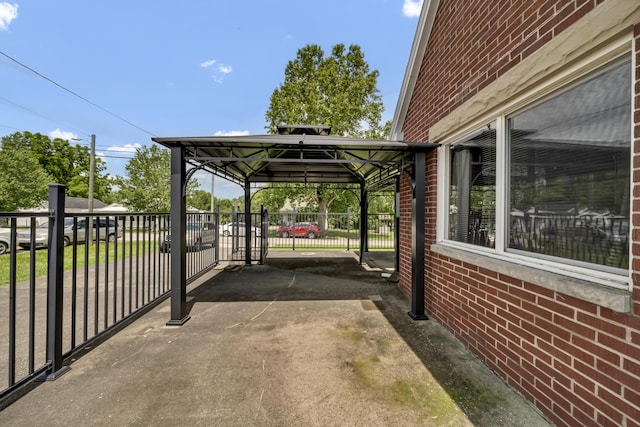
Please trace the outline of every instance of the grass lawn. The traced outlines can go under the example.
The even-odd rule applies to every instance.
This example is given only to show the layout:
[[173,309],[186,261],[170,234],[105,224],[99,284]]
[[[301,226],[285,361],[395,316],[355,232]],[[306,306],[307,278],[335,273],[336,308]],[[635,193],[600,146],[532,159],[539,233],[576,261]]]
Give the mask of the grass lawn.
[[[16,281],[19,282],[29,280],[30,264],[30,251],[23,251],[16,254]],[[44,248],[35,250],[35,277],[38,278],[46,276],[48,267],[48,249]],[[11,255],[7,254],[0,256],[0,287],[9,284],[10,266],[10,261]],[[109,260],[114,260],[114,252],[117,247],[118,253],[118,259],[122,259],[123,244],[127,244],[125,258],[129,257],[131,246],[133,246],[133,253],[136,254],[136,248],[134,242],[118,242],[117,245],[109,244]],[[68,246],[64,248],[64,271],[72,270],[73,266],[73,252],[74,246]],[[85,245],[77,245],[77,263],[76,268],[80,269],[85,266]],[[96,265],[96,245],[90,245],[88,248],[88,266]],[[100,264],[104,263],[106,258],[105,243],[101,242],[98,256]],[[140,244],[138,254],[146,253],[147,246]]]

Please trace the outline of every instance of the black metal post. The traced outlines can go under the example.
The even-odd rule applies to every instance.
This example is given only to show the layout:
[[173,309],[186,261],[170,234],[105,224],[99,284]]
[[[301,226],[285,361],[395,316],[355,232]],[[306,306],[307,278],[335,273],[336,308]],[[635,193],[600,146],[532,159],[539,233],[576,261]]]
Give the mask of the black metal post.
[[63,344],[63,294],[64,252],[64,226],[65,186],[60,184],[50,184],[49,189],[49,207],[50,213],[48,241],[48,272],[47,295],[46,355],[48,368],[44,375],[36,380],[40,381],[53,381],[70,369],[68,366],[63,366],[62,348]]
[[259,262],[262,266],[266,260],[266,256],[268,252],[268,232],[269,218],[268,209],[261,205],[260,214],[260,248],[259,246],[260,253],[260,257]]
[[367,245],[368,235],[368,211],[367,207],[368,203],[367,196],[368,198],[368,192],[366,191],[364,183],[360,183],[360,239],[359,262],[361,266],[364,262],[364,254],[368,249]]
[[394,216],[394,221],[395,257],[394,268],[396,272],[399,272],[400,266],[400,177],[397,177],[395,184],[395,193]]
[[251,234],[252,227],[251,208],[251,201],[250,184],[247,180],[244,187],[244,199],[245,221],[245,265],[250,265],[252,261]]
[[426,163],[426,156],[424,152],[416,152],[414,156],[413,184],[412,201],[412,232],[411,236],[412,254],[412,283],[411,310],[408,314],[414,320],[427,320],[424,309],[424,300],[425,292],[424,285],[425,261],[424,257],[425,253],[425,204],[425,198],[426,194],[425,187]]
[[170,184],[171,194],[170,218],[171,250],[171,318],[166,325],[177,326],[184,325],[191,317],[187,314],[186,297],[186,197],[185,193],[186,187],[186,167],[184,159],[185,151],[184,146],[176,146],[171,148],[171,180]]
[[[219,265],[220,256],[219,251],[220,253],[220,234],[219,230],[220,226],[220,205],[217,205],[215,215],[215,241],[214,258],[214,262]],[[212,178],[213,180],[213,175]]]

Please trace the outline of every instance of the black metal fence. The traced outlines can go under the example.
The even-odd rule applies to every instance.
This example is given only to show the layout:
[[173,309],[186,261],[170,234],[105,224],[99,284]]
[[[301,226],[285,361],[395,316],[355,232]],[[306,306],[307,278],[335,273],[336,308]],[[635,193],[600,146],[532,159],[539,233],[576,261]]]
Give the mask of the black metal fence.
[[[250,240],[252,260],[256,261],[260,259],[260,249],[277,250],[355,250],[360,248],[360,216],[349,212],[343,213],[329,213],[325,215],[315,212],[298,212],[294,210],[289,212],[270,212],[262,219],[260,213],[251,213]],[[230,212],[217,212],[216,217],[219,221],[219,261],[245,260],[246,243],[245,216],[243,212],[234,210]],[[394,217],[390,214],[368,214],[368,230],[365,250],[390,250],[395,249]]]
[[[314,249],[319,250],[351,250],[360,249],[360,215],[353,214],[349,211],[345,213],[334,213],[322,214],[315,212],[298,212],[294,210],[287,212],[269,213],[269,249],[280,250]],[[367,237],[365,241],[365,250],[395,249],[394,217],[390,214],[369,214]]]
[[[62,361],[167,297],[170,289],[170,252],[164,245],[168,242],[169,213],[66,213],[55,206],[64,206],[63,192],[55,191],[50,196],[50,213],[0,213],[3,237],[7,242],[6,253],[0,256],[0,371],[4,384],[0,383],[0,409],[15,399],[22,387],[35,381],[51,379],[65,371]],[[189,282],[216,263],[214,245],[187,252],[187,276]],[[201,214],[188,214],[187,223],[201,226],[203,219]],[[201,237],[202,231],[197,227],[193,233],[196,241]]]
[[[64,211],[64,189],[59,186],[50,186],[49,212],[0,213],[0,242],[4,243],[0,259],[0,377],[6,380],[0,384],[0,409],[15,399],[22,387],[36,380],[52,379],[64,372],[63,361],[169,296],[171,272],[171,251],[170,218],[168,213],[70,213]],[[186,220],[187,265],[187,281],[193,281],[221,261],[246,261],[246,237],[248,233],[251,260],[263,262],[269,250],[295,250],[299,249],[352,250],[360,247],[359,215],[287,212],[251,214],[251,230],[245,231],[245,214],[238,211],[189,214]],[[395,245],[392,216],[369,215],[368,249],[391,249]]]

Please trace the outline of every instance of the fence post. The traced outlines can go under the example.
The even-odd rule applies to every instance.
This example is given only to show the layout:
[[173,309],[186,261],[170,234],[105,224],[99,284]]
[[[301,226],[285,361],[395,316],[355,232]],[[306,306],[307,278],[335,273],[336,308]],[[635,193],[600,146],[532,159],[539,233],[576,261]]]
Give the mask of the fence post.
[[60,184],[50,184],[49,189],[49,208],[50,214],[48,240],[48,272],[47,295],[46,356],[48,367],[47,371],[37,381],[53,381],[70,369],[68,366],[63,366],[62,348],[63,334],[62,328],[63,324],[63,290],[64,256],[64,228],[65,186]]
[[216,205],[215,220],[215,239],[214,258],[214,262],[219,265],[219,261],[220,257],[219,255],[220,241],[220,205]]
[[350,207],[347,207],[347,251],[351,250],[350,249]]
[[295,251],[296,230],[295,227],[297,218],[296,217],[296,209],[294,206],[293,211],[293,222],[291,227],[292,233],[292,250]]

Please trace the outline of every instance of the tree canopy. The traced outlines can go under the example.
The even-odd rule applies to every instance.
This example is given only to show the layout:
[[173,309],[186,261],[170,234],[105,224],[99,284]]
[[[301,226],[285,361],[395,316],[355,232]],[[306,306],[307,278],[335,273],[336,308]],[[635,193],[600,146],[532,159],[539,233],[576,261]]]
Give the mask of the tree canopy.
[[288,62],[285,69],[284,83],[271,94],[269,109],[266,113],[268,131],[275,133],[278,125],[287,124],[307,124],[332,126],[332,135],[356,137],[385,138],[385,130],[390,124],[381,124],[384,107],[377,88],[378,70],[371,71],[362,51],[358,45],[350,45],[348,49],[342,44],[337,44],[332,48],[331,55],[326,57],[321,47],[317,45],[308,45],[298,50],[296,59]]
[[[155,145],[138,147],[134,155],[125,166],[125,177],[116,177],[116,184],[119,188],[117,194],[120,201],[132,211],[147,212],[168,212],[170,208],[171,155],[169,150],[161,148]],[[199,184],[192,178],[187,185],[187,203],[189,203]]]
[[0,211],[5,212],[14,211],[18,209],[27,209],[34,208],[47,199],[48,189],[48,183],[53,182],[52,178],[39,163],[37,159],[29,153],[21,150],[10,148],[2,148],[0,151]]
[[[306,124],[330,126],[332,135],[376,139],[383,139],[389,134],[391,122],[382,123],[383,104],[377,88],[378,70],[371,71],[362,51],[358,45],[350,45],[347,50],[344,44],[336,44],[331,51],[331,55],[326,57],[321,47],[317,45],[308,45],[298,50],[297,57],[286,65],[284,81],[271,95],[269,108],[265,116],[268,123],[266,127],[269,132],[276,133],[277,126],[285,124]],[[320,227],[324,232],[328,210],[334,202],[340,201],[343,207],[354,203],[352,193],[340,184],[323,184],[314,186],[270,184],[268,190],[261,196],[272,209],[279,209],[287,198],[292,201],[310,203],[319,210]]]
[[[3,150],[14,151],[20,151],[35,159],[47,174],[46,184],[55,183],[66,185],[66,196],[79,197],[88,197],[89,187],[89,177],[91,153],[89,148],[78,144],[72,146],[68,140],[57,138],[53,139],[39,133],[21,132],[16,133],[2,137],[1,144]],[[106,203],[112,202],[110,175],[105,173],[106,165],[99,157],[95,158],[94,197]]]

